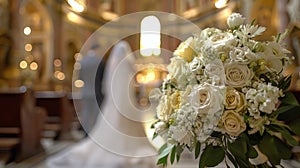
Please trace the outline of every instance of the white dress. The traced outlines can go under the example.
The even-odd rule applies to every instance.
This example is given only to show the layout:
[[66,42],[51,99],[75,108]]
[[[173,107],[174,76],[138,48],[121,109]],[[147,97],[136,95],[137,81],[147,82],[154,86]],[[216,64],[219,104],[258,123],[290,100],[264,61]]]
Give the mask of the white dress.
[[128,43],[122,41],[114,47],[107,63],[103,81],[105,82],[103,93],[105,94],[105,98],[95,126],[87,138],[66,150],[53,156],[48,158],[46,162],[47,167],[52,168],[135,168],[153,168],[155,165],[157,154],[155,149],[153,148],[145,134],[143,126],[143,118],[144,112],[136,108],[133,88],[131,82],[134,76],[134,57],[131,53]]

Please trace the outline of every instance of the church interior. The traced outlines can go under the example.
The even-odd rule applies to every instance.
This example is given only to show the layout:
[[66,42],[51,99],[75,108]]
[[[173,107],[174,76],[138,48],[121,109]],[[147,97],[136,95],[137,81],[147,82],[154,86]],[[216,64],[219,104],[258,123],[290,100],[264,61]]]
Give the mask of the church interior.
[[[79,72],[82,67],[81,62],[90,49],[96,48],[97,55],[101,60],[96,61],[99,65],[97,72],[103,75],[105,63],[109,56],[114,45],[122,40],[128,43],[136,58],[135,67],[138,71],[133,78],[136,101],[141,108],[146,108],[150,106],[148,98],[150,90],[160,85],[167,74],[167,66],[174,50],[178,47],[181,41],[192,34],[195,29],[203,29],[207,27],[227,28],[226,19],[232,12],[242,13],[248,23],[255,19],[258,24],[268,29],[262,36],[257,37],[258,40],[270,40],[270,37],[283,32],[288,28],[289,32],[285,40],[288,48],[294,58],[292,65],[285,69],[283,73],[292,75],[292,81],[289,89],[298,95],[300,101],[300,2],[296,0],[165,0],[9,0],[0,0],[0,126],[0,167],[15,168],[47,168],[45,161],[50,157],[87,138],[87,133],[80,119],[82,108],[81,93],[84,83],[80,78]],[[161,31],[158,35],[158,41],[152,41],[143,36],[143,24],[147,21],[153,26],[158,25],[156,31]],[[157,48],[151,53],[142,53],[143,42]],[[300,161],[300,150],[294,149],[294,160]],[[102,83],[101,78],[96,85]],[[145,125],[145,132],[149,131]],[[106,96],[104,92],[104,100]]]

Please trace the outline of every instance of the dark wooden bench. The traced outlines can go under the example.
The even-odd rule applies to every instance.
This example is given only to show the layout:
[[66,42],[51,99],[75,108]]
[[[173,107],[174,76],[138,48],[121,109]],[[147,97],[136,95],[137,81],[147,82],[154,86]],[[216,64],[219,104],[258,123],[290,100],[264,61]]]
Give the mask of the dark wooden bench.
[[40,142],[42,129],[45,121],[46,115],[45,111],[41,108],[35,107],[35,100],[33,95],[31,91],[24,87],[19,88],[4,90],[0,90],[0,153],[1,157],[9,155],[4,162],[8,162],[14,160],[19,161],[34,155],[43,151],[42,146]]
[[47,117],[46,122],[44,129],[46,131],[50,131],[55,132],[55,136],[54,134],[52,138],[57,139],[68,139],[72,138],[72,137],[70,133],[73,119],[73,114],[71,106],[69,101],[65,92],[47,91],[38,91],[40,92],[35,92],[36,104],[36,106],[42,107],[46,109],[47,113]]

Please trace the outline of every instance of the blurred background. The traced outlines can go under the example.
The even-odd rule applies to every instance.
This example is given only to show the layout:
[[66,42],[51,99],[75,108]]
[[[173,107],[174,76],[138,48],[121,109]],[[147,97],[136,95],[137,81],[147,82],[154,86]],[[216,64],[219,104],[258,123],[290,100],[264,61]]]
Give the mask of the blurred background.
[[[0,158],[3,166],[20,167],[33,167],[40,163],[48,156],[83,138],[84,134],[75,113],[74,102],[80,102],[80,94],[76,94],[84,86],[84,82],[79,79],[78,72],[81,67],[80,63],[86,51],[81,51],[82,47],[91,35],[99,28],[109,22],[118,20],[118,18],[132,13],[144,11],[159,11],[169,13],[168,21],[176,24],[177,15],[192,22],[201,29],[208,27],[227,28],[226,19],[232,12],[239,12],[245,16],[248,23],[256,18],[256,23],[268,29],[258,40],[271,40],[271,36],[283,32],[288,28],[290,31],[286,40],[287,48],[292,51],[291,56],[295,57],[294,64],[287,68],[284,73],[294,75],[290,89],[295,91],[300,90],[300,81],[298,81],[300,69],[300,0],[149,0],[0,0],[0,119]],[[119,35],[131,31],[131,24],[137,25],[141,31],[121,39],[128,42],[137,59],[136,66],[138,70],[134,80],[135,84],[137,101],[143,107],[149,107],[148,94],[151,89],[158,86],[167,74],[166,67],[173,52],[181,41],[177,38],[162,34],[158,34],[156,40],[150,42],[143,34],[143,25],[149,23],[157,27],[156,32],[164,28],[164,22],[155,17],[144,16],[143,18],[128,20],[128,24],[117,25],[105,30],[101,37],[95,40],[101,48],[111,48],[111,44],[115,41],[121,40]],[[148,45],[157,47],[154,51],[149,53],[140,52],[142,48]],[[110,53],[110,49],[101,52],[101,56],[105,62]],[[193,33],[186,29],[174,31],[176,33],[189,35]],[[77,105],[77,112],[80,111],[80,105]]]

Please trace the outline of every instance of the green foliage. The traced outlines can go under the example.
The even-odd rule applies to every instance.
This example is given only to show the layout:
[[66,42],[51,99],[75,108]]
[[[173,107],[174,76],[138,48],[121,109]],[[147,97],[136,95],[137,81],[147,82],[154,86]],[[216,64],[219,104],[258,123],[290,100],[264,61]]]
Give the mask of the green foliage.
[[300,136],[300,118],[297,119],[289,123],[288,125],[293,133],[294,133],[298,136]]
[[198,141],[197,141],[195,149],[195,159],[197,159],[199,157],[201,149],[201,143]]
[[276,137],[272,136],[268,133],[265,133],[262,140],[261,141],[258,145],[258,146],[262,153],[264,153],[268,158],[270,162],[274,165],[279,165],[281,159],[288,159],[292,156],[291,147],[288,146],[279,139]]
[[225,152],[223,148],[219,146],[215,146],[210,145],[206,146],[200,158],[199,163],[199,168],[210,167],[217,166],[220,162],[224,160],[225,154]]

